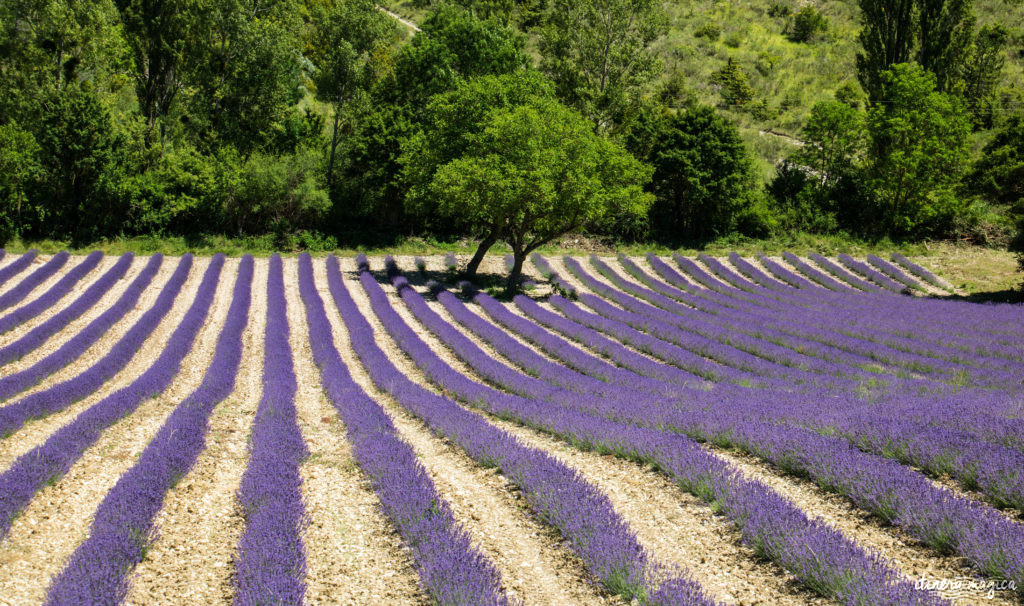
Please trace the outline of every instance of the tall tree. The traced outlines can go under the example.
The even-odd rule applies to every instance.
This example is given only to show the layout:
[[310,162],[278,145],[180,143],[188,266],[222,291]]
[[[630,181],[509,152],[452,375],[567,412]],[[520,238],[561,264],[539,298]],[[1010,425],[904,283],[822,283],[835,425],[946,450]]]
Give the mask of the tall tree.
[[[424,221],[428,227],[439,227],[429,224],[438,219],[436,199],[431,188],[435,174],[440,167],[462,156],[488,123],[491,113],[526,104],[540,97],[552,98],[554,94],[552,84],[538,72],[531,69],[495,76],[483,76],[460,82],[456,89],[433,97],[427,109],[422,128],[402,143],[402,155],[399,160],[403,167],[403,179],[408,188],[405,203],[406,209]],[[467,274],[474,274],[482,261],[487,248],[497,242],[498,234],[488,234],[492,240],[480,247],[467,268]],[[448,215],[441,220],[456,230],[468,227],[460,217]]]
[[919,0],[918,15],[919,21],[917,62],[935,75],[937,91],[946,92],[954,92],[962,78],[962,69],[970,51],[974,33],[975,19],[973,12],[973,0]]
[[116,0],[126,41],[130,49],[135,66],[134,75],[139,108],[147,124],[147,140],[151,140],[157,121],[168,113],[197,58],[192,41],[193,36],[206,25],[204,19],[206,8],[200,3],[188,0]]
[[976,126],[991,127],[993,122],[997,103],[996,92],[1002,79],[1006,56],[1006,48],[1010,39],[1010,32],[1000,24],[982,26],[978,32],[969,58],[963,69],[963,94]]
[[314,78],[317,99],[331,104],[333,113],[327,172],[327,190],[332,190],[336,152],[339,142],[343,116],[347,114],[347,106],[359,96],[367,93],[377,78],[380,67],[377,59],[385,55],[384,47],[392,42],[396,29],[394,21],[377,9],[372,0],[338,0],[320,8],[314,18],[316,30],[310,45],[310,54],[318,69]]
[[554,99],[536,98],[527,104],[491,113],[483,130],[473,136],[465,154],[438,169],[431,184],[440,212],[446,216],[467,218],[482,236],[484,253],[492,241],[503,240],[512,248],[514,260],[508,281],[508,291],[517,289],[524,260],[535,249],[561,235],[611,214],[636,215],[645,213],[654,198],[642,190],[650,176],[650,168],[637,160],[623,148],[593,132],[592,123]]
[[859,80],[872,102],[881,100],[881,74],[893,65],[908,62],[913,56],[917,35],[917,3],[921,0],[859,0],[862,16],[862,27],[859,38],[862,48],[856,59]]
[[232,145],[246,155],[263,148],[273,139],[275,125],[279,124],[302,95],[303,69],[300,10],[297,0],[219,0],[213,3],[204,27],[191,40],[201,57],[193,82],[196,90],[190,101],[188,118],[191,127],[208,150],[222,145]]
[[654,0],[556,0],[541,31],[540,48],[542,55],[541,67],[554,81],[561,99],[593,120],[603,129],[613,129],[629,119],[638,108],[642,88],[658,75],[661,66],[650,45],[667,30],[667,24],[661,2]]

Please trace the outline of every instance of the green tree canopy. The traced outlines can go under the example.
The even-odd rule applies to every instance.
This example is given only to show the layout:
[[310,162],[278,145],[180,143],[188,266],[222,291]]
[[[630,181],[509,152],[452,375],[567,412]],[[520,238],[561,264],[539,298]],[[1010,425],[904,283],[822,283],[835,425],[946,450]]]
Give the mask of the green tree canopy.
[[629,139],[629,146],[640,159],[652,165],[654,170],[650,189],[656,200],[649,212],[651,231],[674,242],[705,240],[732,230],[749,199],[748,194],[753,189],[752,164],[745,145],[735,125],[708,106],[689,103],[677,112],[646,112]]
[[667,22],[660,3],[654,0],[555,0],[541,32],[540,49],[542,56],[541,67],[555,83],[561,99],[593,120],[602,128],[611,129],[626,122],[639,107],[640,90],[659,74],[660,65],[650,45],[667,30]]
[[874,105],[868,112],[867,128],[869,137],[869,175],[870,189],[878,207],[880,227],[889,235],[904,236],[921,232],[948,218],[956,199],[951,190],[965,172],[969,156],[970,124],[960,99],[936,90],[935,76],[917,64],[899,64],[881,75],[881,90],[887,103]]
[[472,136],[465,154],[438,169],[431,184],[441,215],[467,220],[484,237],[481,246],[486,253],[487,242],[506,241],[513,250],[514,261],[508,284],[510,292],[517,287],[524,260],[530,252],[559,236],[614,213],[639,215],[645,213],[654,199],[642,189],[650,177],[651,170],[618,145],[594,133],[592,122],[553,99],[538,97],[523,105],[492,111],[481,133]]
[[[462,156],[488,123],[491,112],[500,109],[507,109],[528,103],[537,97],[554,97],[553,85],[537,71],[530,69],[497,76],[483,76],[460,82],[454,90],[434,96],[428,106],[422,124],[422,128],[402,143],[402,154],[399,160],[403,167],[403,179],[408,187],[405,204],[408,211],[427,221],[436,216],[436,202],[430,187],[438,168]],[[457,217],[447,217],[443,221],[455,230],[463,227]],[[475,259],[468,271],[473,274],[480,259]]]

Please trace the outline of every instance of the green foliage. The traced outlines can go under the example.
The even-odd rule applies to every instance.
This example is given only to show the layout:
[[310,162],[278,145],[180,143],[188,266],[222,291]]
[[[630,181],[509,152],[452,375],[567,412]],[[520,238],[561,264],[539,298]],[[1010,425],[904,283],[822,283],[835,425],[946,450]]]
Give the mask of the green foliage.
[[868,112],[867,126],[869,141],[868,185],[877,206],[878,224],[886,233],[899,236],[918,235],[939,231],[955,217],[961,202],[952,191],[965,171],[969,154],[970,124],[962,104],[954,97],[937,91],[935,76],[916,64],[899,64],[881,75],[881,91],[888,103],[875,105]]
[[526,104],[491,112],[482,131],[469,137],[469,144],[464,155],[438,168],[430,187],[438,202],[438,211],[441,215],[466,220],[485,235],[484,241],[503,240],[511,246],[515,260],[509,286],[515,288],[523,261],[530,252],[560,235],[612,215],[640,215],[646,212],[654,198],[641,189],[650,177],[650,170],[618,145],[594,133],[592,123],[554,99],[535,97]]
[[0,126],[0,247],[10,239],[16,236],[23,221],[22,213],[34,210],[27,203],[27,188],[43,174],[38,162],[39,147],[32,134],[23,130],[15,122]]
[[722,68],[712,76],[711,82],[719,86],[724,103],[731,106],[746,106],[754,97],[754,92],[748,81],[747,74],[734,59],[730,58]]
[[1008,119],[992,140],[984,147],[982,155],[975,164],[967,181],[969,191],[982,196],[996,204],[1013,205],[1024,199],[1024,114],[1016,114]]
[[330,208],[329,196],[317,178],[322,175],[321,156],[311,149],[301,148],[293,154],[277,155],[257,153],[238,165],[238,170],[226,184],[225,215],[230,224],[237,233],[265,233],[286,234],[300,227],[316,227]]
[[862,162],[866,144],[865,121],[864,113],[846,103],[838,101],[820,102],[812,108],[810,117],[803,131],[805,145],[794,154],[795,161],[809,168],[815,176],[820,188],[829,189],[835,187],[841,179],[850,174],[852,170]]
[[976,21],[973,11],[973,0],[919,0],[918,7],[919,21],[917,63],[935,75],[937,91],[945,92],[955,92],[960,85],[962,70],[970,51]]
[[[539,97],[553,97],[554,91],[551,83],[535,70],[522,70],[498,76],[484,76],[460,82],[454,90],[434,96],[428,106],[422,129],[404,141],[399,161],[403,168],[404,181],[408,186],[405,202],[408,210],[427,222],[435,218],[436,202],[431,191],[431,185],[438,168],[462,156],[488,124],[492,113],[530,103]],[[458,216],[443,218],[449,228],[458,228],[462,222]],[[433,225],[435,229],[446,229],[439,225]]]
[[737,218],[748,204],[754,181],[748,152],[735,126],[708,106],[691,104],[677,112],[646,112],[630,138],[629,146],[637,157],[655,167],[650,188],[656,200],[649,213],[649,221],[653,235],[671,241],[703,241],[725,234],[737,227]]
[[116,189],[124,171],[131,169],[123,163],[124,142],[116,133],[110,113],[93,92],[71,86],[54,94],[44,105],[45,114],[38,135],[41,163],[45,174],[37,191],[40,220],[48,225],[50,230],[80,240],[94,238],[103,233],[117,233],[126,217],[124,201],[116,195]]
[[813,5],[809,4],[801,8],[793,17],[791,24],[789,25],[787,35],[791,41],[801,43],[807,43],[813,40],[822,33],[828,30],[828,19],[817,9]]
[[862,52],[858,53],[856,58],[858,79],[872,101],[883,100],[881,74],[895,64],[906,63],[912,59],[917,36],[916,19],[916,3],[920,0],[858,0],[862,12],[863,26],[859,36]]
[[610,130],[627,123],[638,108],[642,89],[659,73],[660,64],[650,46],[666,29],[665,17],[660,2],[653,0],[555,0],[540,34],[541,69],[554,81],[560,99],[597,123],[599,128]]
[[1010,32],[1000,24],[982,26],[978,32],[968,60],[963,67],[963,93],[976,127],[991,128],[999,111],[997,93],[998,87],[1003,78],[1006,59],[1006,50],[1009,44]]

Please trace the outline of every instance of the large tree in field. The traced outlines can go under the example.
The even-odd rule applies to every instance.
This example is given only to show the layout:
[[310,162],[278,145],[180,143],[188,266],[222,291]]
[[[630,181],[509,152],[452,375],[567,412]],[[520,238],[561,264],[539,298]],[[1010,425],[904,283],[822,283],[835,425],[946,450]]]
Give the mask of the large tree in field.
[[652,171],[620,146],[594,133],[592,122],[553,99],[538,97],[526,104],[491,112],[482,131],[472,136],[464,155],[438,168],[430,187],[437,200],[439,214],[468,221],[484,237],[476,256],[482,256],[494,241],[505,241],[512,247],[514,262],[508,280],[508,291],[517,289],[524,260],[534,250],[557,237],[614,213],[625,215],[640,215],[646,212],[654,198],[642,190]]
[[556,82],[559,97],[593,120],[602,128],[613,128],[629,118],[631,111],[637,109],[641,88],[658,75],[659,62],[649,46],[666,30],[666,20],[659,1],[653,0],[556,0],[540,33],[541,68]]

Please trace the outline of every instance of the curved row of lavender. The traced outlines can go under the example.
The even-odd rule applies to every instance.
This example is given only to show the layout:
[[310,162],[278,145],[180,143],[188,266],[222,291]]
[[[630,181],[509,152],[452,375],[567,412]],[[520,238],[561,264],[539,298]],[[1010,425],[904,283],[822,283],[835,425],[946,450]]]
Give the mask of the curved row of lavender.
[[[61,298],[69,292],[75,285],[98,265],[104,255],[98,251],[94,251],[72,269],[63,275],[60,280],[45,292],[32,301],[0,317],[0,335],[31,319],[51,307]],[[131,256],[129,252],[121,258],[128,257],[130,262]]]
[[[850,603],[932,603],[938,599],[928,593],[918,591],[877,557],[869,554],[829,526],[808,519],[802,511],[760,483],[744,479],[724,461],[704,451],[699,445],[684,436],[615,420],[608,414],[614,406],[611,398],[571,396],[556,388],[548,390],[560,403],[524,397],[492,389],[454,371],[418,340],[397,314],[391,311],[385,295],[365,271],[361,279],[374,303],[374,310],[382,309],[385,327],[434,383],[467,404],[553,434],[575,446],[646,463],[666,473],[683,488],[714,504],[738,525],[743,537],[758,553],[783,565],[812,589]],[[394,284],[414,315],[472,368],[485,376],[504,377],[502,388],[515,392],[530,393],[537,379],[498,368],[500,364],[433,312],[402,278],[396,277]],[[620,402],[620,410],[633,404]]]
[[[96,402],[54,433],[43,443],[18,458],[9,469],[0,474],[0,537],[5,537],[17,515],[39,489],[64,475],[86,450],[98,440],[105,429],[131,413],[145,400],[160,394],[171,382],[178,373],[181,362],[191,349],[194,341],[207,316],[214,297],[224,260],[224,255],[217,255],[212,259],[200,285],[194,301],[157,359],[141,374],[129,384]],[[5,413],[11,406],[0,409]]]
[[[372,330],[345,289],[334,257],[328,259],[328,281],[335,301],[352,337],[352,344],[376,384],[430,426],[431,430],[457,443],[470,457],[484,465],[497,467],[520,489],[532,512],[543,521],[559,530],[590,572],[610,591],[628,598],[637,598],[648,604],[712,604],[698,584],[684,575],[665,576],[651,560],[626,523],[617,515],[606,496],[567,467],[543,451],[523,446],[515,438],[444,397],[439,396],[410,380],[399,372],[374,343]],[[424,371],[430,380],[447,390],[458,391],[465,378],[442,361],[404,322],[391,306],[386,296],[370,273],[365,257],[360,257],[360,281],[370,300],[372,308],[389,334]],[[469,400],[489,397],[488,392],[479,392]]]
[[[333,331],[314,281],[312,261],[308,253],[299,257],[299,288],[305,307],[312,353],[319,370],[324,391],[342,420],[357,463],[372,485],[383,511],[411,550],[421,585],[428,596],[438,604],[503,605],[509,602],[500,587],[500,575],[493,563],[472,544],[470,536],[455,519],[449,505],[438,493],[412,448],[398,435],[391,420],[379,404],[369,397],[351,377],[333,341]],[[360,348],[365,364],[375,366],[377,375],[388,362],[381,351],[365,343]],[[352,333],[352,339],[367,339],[365,330]]]
[[[1024,347],[1018,345],[1009,347],[995,343],[972,330],[967,334],[953,335],[949,330],[928,319],[923,318],[921,313],[891,314],[892,302],[891,297],[862,297],[860,306],[852,306],[847,303],[858,298],[836,296],[832,293],[821,293],[800,276],[762,255],[759,259],[772,276],[792,285],[796,289],[776,290],[772,295],[782,311],[788,302],[825,316],[822,320],[840,320],[845,330],[856,331],[857,336],[878,342],[892,343],[897,348],[912,352],[919,351],[925,343],[930,350],[942,349],[952,352],[976,353],[1014,360],[1024,359]],[[741,259],[733,264],[755,277],[762,273]],[[912,333],[916,340],[898,340]]]
[[[45,416],[61,410],[99,389],[106,381],[126,366],[146,340],[166,316],[182,288],[191,268],[193,258],[186,256],[161,292],[156,301],[112,347],[104,357],[74,377],[10,403],[0,409],[0,439],[9,435],[21,427],[28,420]],[[85,341],[96,335],[82,332],[51,355],[25,370],[0,379],[0,398],[31,387],[43,378],[74,360],[84,349]],[[134,304],[134,299],[126,304],[127,309],[115,311],[114,315],[126,313]],[[215,257],[214,265],[219,268],[223,263],[223,257]],[[80,336],[86,336],[81,340],[76,340]]]
[[168,491],[190,470],[205,447],[209,418],[215,406],[229,395],[234,388],[242,354],[242,335],[248,324],[253,272],[253,257],[246,255],[241,260],[226,321],[218,338],[214,356],[204,375],[201,385],[176,407],[130,469],[122,475],[97,508],[86,540],[78,546],[59,575],[53,579],[45,603],[55,605],[116,605],[123,601],[128,591],[130,573],[143,558],[148,547],[157,538],[154,521]]
[[[112,267],[93,283],[78,297],[74,301],[15,341],[0,348],[0,365],[18,360],[41,345],[48,339],[87,311],[120,280],[125,276],[134,259],[134,255],[126,253]],[[57,302],[57,298],[44,301],[44,296],[37,302],[50,308]],[[155,274],[156,268],[161,260],[155,256],[156,261],[151,274]]]
[[267,314],[264,345],[262,396],[257,408],[249,442],[249,461],[236,496],[242,509],[245,529],[238,543],[234,569],[235,603],[243,606],[268,604],[298,605],[303,603],[306,565],[302,533],[307,520],[301,490],[300,462],[309,454],[297,423],[295,400],[297,385],[289,337],[290,333],[283,279],[282,261],[279,255],[270,257],[267,290]]
[[67,262],[70,256],[67,252],[62,251],[55,255],[48,261],[24,278],[15,286],[0,295],[0,312],[17,304],[29,295],[32,291],[62,268]]
[[17,259],[0,269],[0,286],[2,286],[13,277],[17,275],[31,264],[38,254],[37,249],[30,249],[23,254]]
[[934,274],[923,267],[915,263],[900,253],[893,253],[890,258],[903,268],[909,271],[919,278],[932,285],[944,290],[948,290],[948,286],[938,279]]

